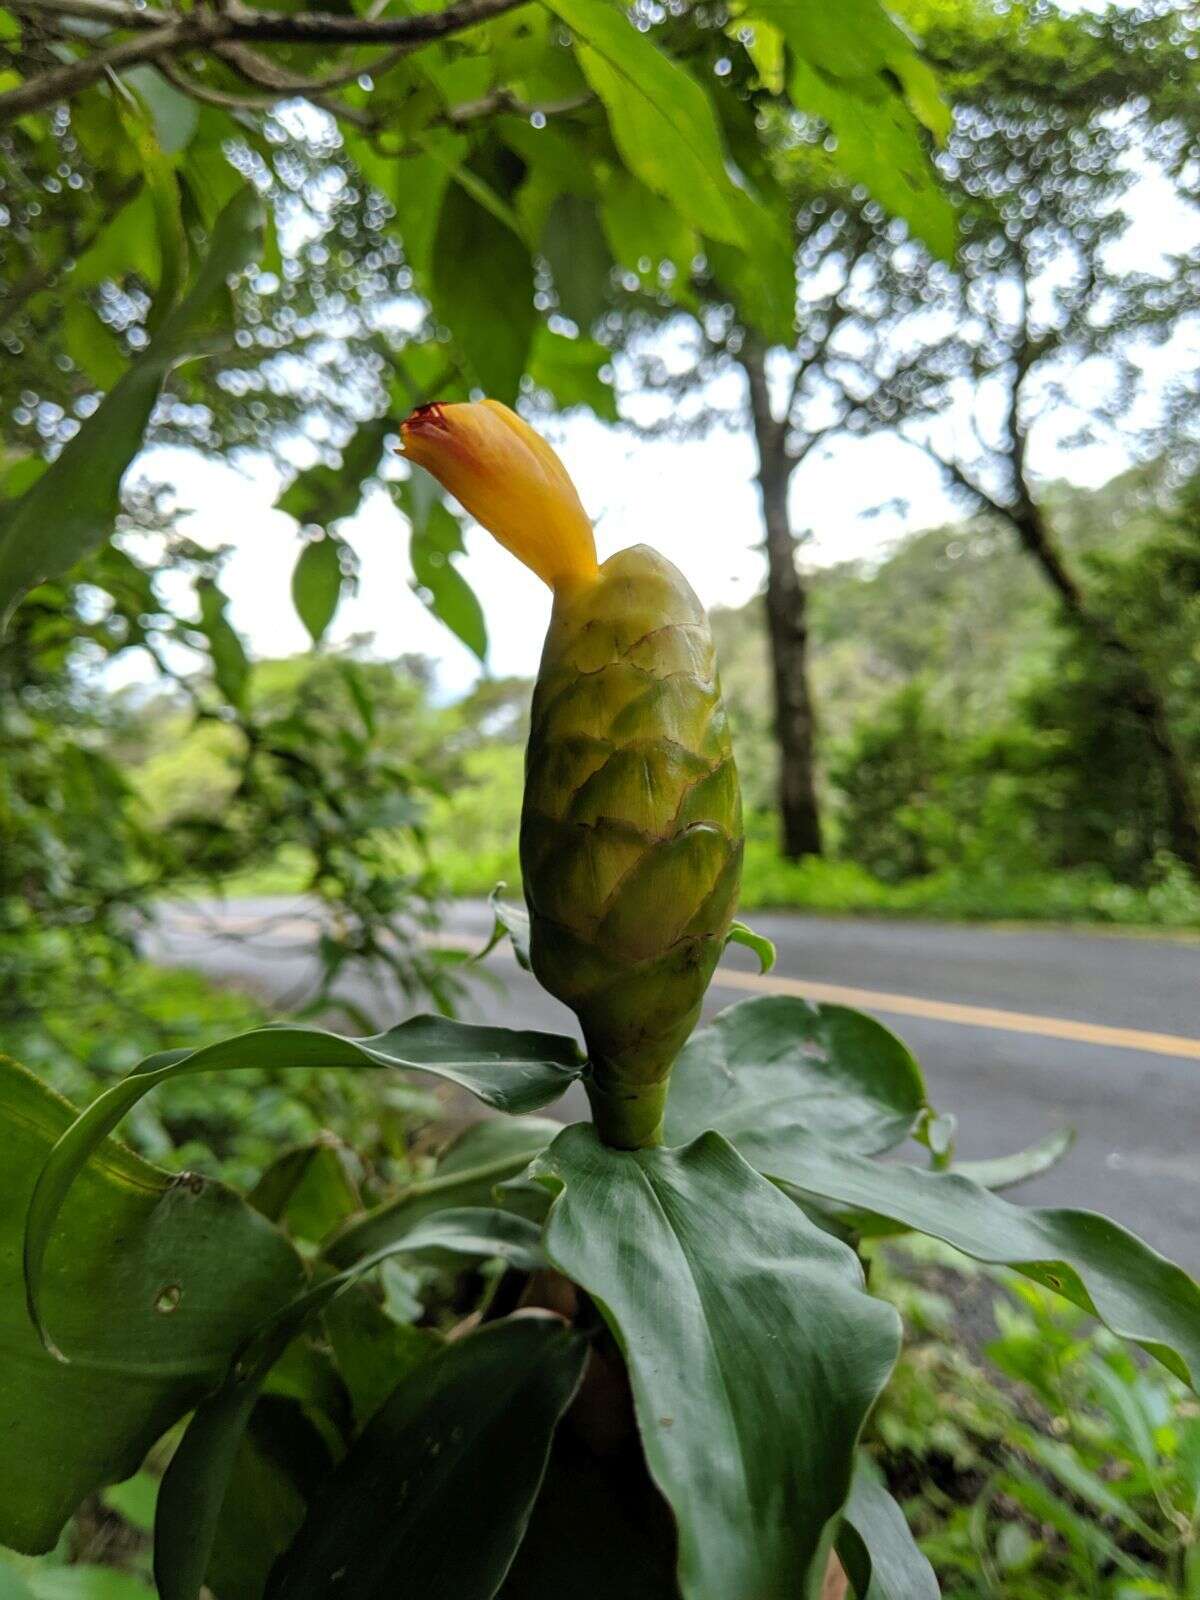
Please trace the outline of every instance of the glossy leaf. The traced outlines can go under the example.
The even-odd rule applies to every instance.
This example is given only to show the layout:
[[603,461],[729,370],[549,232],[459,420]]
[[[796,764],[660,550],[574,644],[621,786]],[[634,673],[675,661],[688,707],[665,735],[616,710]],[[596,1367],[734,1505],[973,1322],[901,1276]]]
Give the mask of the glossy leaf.
[[679,1144],[710,1128],[725,1135],[754,1166],[774,1174],[775,1151],[788,1151],[794,1133],[806,1131],[863,1154],[886,1150],[904,1141],[926,1105],[926,1090],[919,1066],[902,1042],[883,1025],[857,1011],[784,996],[766,996],[734,1004],[692,1037],[679,1057],[672,1079],[666,1117],[667,1143]]
[[72,1362],[57,1363],[43,1350],[26,1315],[20,1283],[20,1231],[31,1193],[51,1147],[72,1122],[74,1109],[14,1063],[0,1061],[0,1387],[0,1541],[31,1553],[51,1548],[63,1523],[87,1493],[134,1473],[150,1445],[221,1376],[240,1343],[264,1317],[291,1299],[304,1283],[300,1260],[276,1229],[224,1187],[212,1181],[163,1173],[111,1141],[99,1141],[87,1154],[49,1242],[44,1304]]
[[424,1219],[451,1208],[485,1206],[491,1204],[495,1187],[523,1172],[531,1160],[551,1143],[561,1130],[561,1124],[537,1117],[509,1117],[477,1123],[464,1131],[447,1152],[433,1175],[406,1185],[393,1199],[349,1221],[323,1248],[324,1259],[341,1267],[386,1245]]
[[902,1510],[888,1492],[875,1465],[865,1453],[860,1452],[835,1547],[858,1600],[938,1600],[940,1590],[932,1567],[917,1545]]
[[1068,1127],[1027,1148],[1005,1156],[954,1162],[951,1170],[991,1191],[1002,1191],[1027,1181],[1053,1168],[1069,1153],[1075,1138],[1074,1130]]
[[454,1343],[403,1379],[330,1479],[267,1590],[271,1600],[324,1600],[339,1591],[361,1600],[393,1600],[397,1593],[453,1596],[455,1600],[492,1600],[520,1544],[544,1473],[554,1429],[578,1387],[586,1357],[586,1342],[553,1317],[533,1312],[493,1324]]
[[529,913],[525,905],[503,901],[501,894],[506,885],[500,882],[489,895],[489,904],[494,914],[494,926],[488,942],[474,959],[482,960],[506,938],[510,939],[517,962],[526,971],[531,971],[530,942],[531,937]]
[[[463,186],[461,172],[445,193],[433,246],[431,299],[438,318],[450,328],[479,385],[493,398],[514,404],[537,320],[534,304],[533,266],[529,250],[519,235]],[[488,295],[479,294],[481,274],[486,276]]]
[[44,1254],[54,1222],[76,1176],[98,1144],[151,1088],[180,1075],[247,1068],[393,1068],[427,1073],[465,1088],[496,1110],[518,1112],[536,1109],[561,1095],[584,1065],[575,1041],[560,1036],[460,1023],[436,1016],[418,1016],[383,1034],[355,1040],[314,1028],[283,1025],[256,1029],[196,1050],[162,1052],[146,1058],[128,1076],[102,1093],[57,1141],[39,1177],[25,1224],[25,1285],[31,1317],[49,1344],[37,1311]]
[[302,1328],[390,1255],[446,1251],[473,1256],[500,1256],[528,1271],[544,1265],[537,1228],[521,1218],[482,1209],[450,1210],[407,1230],[345,1272],[321,1280],[256,1329],[254,1338],[239,1355],[221,1388],[198,1407],[170,1463],[160,1489],[155,1534],[155,1575],[162,1600],[197,1600],[206,1575],[233,1469],[252,1412],[272,1367]]
[[238,193],[218,219],[208,254],[190,292],[165,321],[147,351],[135,361],[41,477],[8,512],[0,539],[0,628],[25,589],[64,572],[108,537],[119,509],[121,479],[138,452],[163,380],[171,368],[193,351],[228,314],[227,278],[245,267],[258,251],[262,225],[262,204],[248,185]]
[[1114,1222],[1087,1211],[1017,1207],[955,1172],[930,1172],[903,1165],[883,1165],[796,1131],[786,1148],[781,1142],[773,1152],[768,1175],[807,1196],[874,1213],[941,1240],[979,1261],[1012,1267],[1099,1318],[1113,1332],[1142,1346],[1193,1388],[1200,1384],[1200,1288],[1186,1273]]
[[291,585],[292,598],[298,616],[315,644],[319,644],[336,612],[341,595],[344,578],[341,557],[341,541],[329,536],[304,543],[293,571]]
[[551,10],[573,31],[582,72],[605,106],[615,142],[628,169],[704,234],[734,245],[747,245],[740,201],[744,198],[729,176],[713,105],[701,84],[632,25],[623,10],[605,0],[545,0]]
[[628,1362],[637,1416],[650,1473],[674,1511],[679,1531],[679,1581],[684,1600],[786,1600],[808,1593],[824,1569],[824,1531],[849,1493],[855,1443],[867,1413],[886,1380],[899,1348],[899,1322],[893,1309],[867,1296],[854,1254],[785,1203],[718,1134],[708,1133],[685,1148],[623,1152],[603,1146],[587,1124],[565,1129],[533,1171],[557,1192],[546,1227],[545,1249],[553,1264],[591,1295],[603,1312]]

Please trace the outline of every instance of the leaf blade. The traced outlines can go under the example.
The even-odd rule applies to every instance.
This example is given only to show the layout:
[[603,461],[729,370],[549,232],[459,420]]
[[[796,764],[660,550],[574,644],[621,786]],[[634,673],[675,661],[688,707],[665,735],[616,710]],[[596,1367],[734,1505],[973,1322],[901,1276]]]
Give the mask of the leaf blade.
[[714,108],[700,83],[630,24],[623,10],[602,0],[545,0],[546,5],[576,36],[578,57],[585,76],[606,107],[615,141],[629,170],[709,236],[739,247],[748,246],[740,203],[745,198],[729,178]]
[[42,1350],[25,1314],[19,1283],[20,1222],[49,1149],[72,1120],[73,1108],[17,1065],[0,1060],[0,1130],[5,1158],[0,1163],[0,1425],[7,1447],[0,1455],[0,1541],[34,1554],[52,1547],[62,1524],[88,1492],[133,1474],[153,1441],[212,1384],[260,1319],[295,1296],[304,1283],[300,1259],[275,1228],[219,1183],[162,1172],[110,1141],[95,1149],[62,1216],[62,1242],[46,1292],[50,1313],[80,1359],[66,1368]]
[[902,1042],[880,1023],[856,1011],[785,996],[764,996],[734,1004],[688,1040],[673,1074],[666,1121],[668,1143],[681,1143],[709,1129],[722,1133],[757,1169],[770,1171],[776,1149],[787,1151],[793,1130],[815,1129],[844,1147],[869,1155],[892,1147],[906,1138],[928,1103],[920,1067]]
[[776,1150],[769,1176],[807,1195],[879,1214],[945,1242],[980,1261],[1015,1268],[1099,1318],[1112,1332],[1141,1346],[1193,1388],[1200,1382],[1200,1288],[1185,1272],[1111,1220],[1082,1210],[1019,1208],[956,1173],[876,1163],[803,1134],[793,1134],[789,1151]]
[[162,1600],[197,1600],[206,1577],[234,1464],[253,1410],[273,1364],[310,1318],[320,1313],[373,1268],[392,1256],[445,1250],[472,1256],[498,1255],[526,1271],[544,1266],[537,1228],[524,1219],[486,1210],[464,1208],[421,1220],[406,1230],[397,1230],[393,1237],[351,1268],[321,1281],[256,1330],[252,1347],[234,1365],[220,1389],[199,1405],[161,1483],[155,1529],[155,1576]]
[[43,475],[8,511],[0,538],[0,631],[22,593],[37,583],[61,574],[106,538],[119,508],[120,481],[139,450],[164,377],[211,328],[214,313],[224,293],[226,278],[242,269],[257,252],[262,226],[262,202],[248,185],[236,194],[219,217],[209,252],[190,292],[167,318],[148,350],[133,363]]
[[[552,1316],[529,1314],[491,1325],[449,1345],[402,1380],[332,1477],[268,1589],[270,1600],[323,1600],[337,1585],[360,1600],[391,1600],[401,1582],[408,1593],[453,1595],[456,1600],[491,1600],[513,1560],[541,1483],[555,1427],[577,1389],[586,1356],[586,1343]],[[462,1505],[472,1508],[471,1538],[462,1538]]]
[[[794,1594],[823,1567],[823,1533],[849,1492],[854,1440],[898,1353],[898,1320],[893,1310],[866,1295],[853,1253],[796,1213],[789,1217],[726,1140],[710,1132],[683,1149],[622,1152],[601,1146],[590,1126],[566,1129],[532,1171],[557,1192],[546,1227],[545,1249],[552,1262],[597,1301],[626,1356],[650,1474],[674,1510],[679,1530],[679,1579],[684,1600],[753,1600]],[[780,1428],[775,1398],[784,1394],[805,1412],[802,1426]],[[711,1248],[717,1232],[725,1248]]]
[[429,1073],[467,1089],[496,1110],[532,1111],[558,1097],[578,1075],[583,1063],[574,1041],[558,1036],[453,1022],[437,1016],[418,1016],[381,1035],[354,1040],[315,1028],[284,1025],[261,1028],[191,1051],[165,1052],[146,1058],[133,1072],[101,1094],[57,1140],[40,1173],[25,1217],[24,1276],[29,1315],[50,1352],[57,1351],[38,1312],[44,1254],[56,1218],[78,1172],[101,1140],[115,1128],[126,1112],[157,1084],[180,1074],[251,1067],[397,1068]]
[[838,1554],[856,1595],[863,1600],[938,1600],[940,1590],[932,1566],[918,1547],[901,1508],[888,1493],[878,1469],[864,1452],[860,1452],[836,1545]]

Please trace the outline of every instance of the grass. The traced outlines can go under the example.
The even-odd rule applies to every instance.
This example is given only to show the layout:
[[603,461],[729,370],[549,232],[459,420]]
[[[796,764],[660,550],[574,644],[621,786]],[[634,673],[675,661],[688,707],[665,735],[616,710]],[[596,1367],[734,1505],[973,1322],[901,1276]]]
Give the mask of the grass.
[[[1158,883],[1144,889],[1118,883],[1100,869],[1082,868],[1069,872],[1029,872],[997,862],[974,870],[956,868],[897,883],[884,882],[851,860],[809,857],[797,862],[785,861],[770,843],[752,838],[747,845],[741,900],[742,909],[796,910],[815,914],[903,918],[934,921],[1064,925],[1150,933],[1200,931],[1200,887],[1180,866],[1166,866]],[[516,849],[486,848],[471,853],[456,844],[444,849],[435,843],[431,857],[443,893],[450,898],[481,898],[503,881],[515,895],[522,879]],[[309,873],[300,850],[285,852],[275,861],[224,880],[220,888],[229,899],[302,893]]]
[[1165,869],[1160,882],[1144,890],[1117,883],[1102,871],[1091,869],[1052,873],[1023,872],[1000,863],[974,870],[953,869],[894,884],[885,883],[851,861],[809,858],[796,863],[784,861],[772,847],[753,840],[748,843],[741,904],[748,908],[800,909],[818,913],[906,917],[948,921],[1025,922],[1175,930],[1200,929],[1200,886],[1176,865]]

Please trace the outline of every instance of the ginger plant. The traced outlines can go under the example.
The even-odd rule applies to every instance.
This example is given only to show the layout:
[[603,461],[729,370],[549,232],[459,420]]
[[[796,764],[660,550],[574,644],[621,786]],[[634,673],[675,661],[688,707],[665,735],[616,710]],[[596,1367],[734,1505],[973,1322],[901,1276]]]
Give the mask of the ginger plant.
[[[404,448],[554,589],[553,613],[535,698],[521,844],[529,918],[500,906],[499,918],[542,983],[576,1010],[584,1040],[419,1016],[360,1040],[298,1025],[258,1029],[195,1051],[152,1055],[78,1115],[13,1065],[0,1077],[0,1437],[0,1539],[24,1551],[47,1550],[86,1493],[125,1476],[189,1412],[158,1491],[154,1570],[163,1600],[354,1599],[531,1600],[566,1592],[601,1600],[808,1600],[846,1588],[859,1600],[931,1600],[938,1584],[862,1442],[901,1345],[897,1313],[869,1293],[855,1246],[866,1235],[912,1228],[1037,1280],[1135,1343],[1194,1388],[1200,1375],[1200,1290],[1188,1275],[1113,1223],[1085,1212],[1017,1208],[995,1192],[1063,1154],[1062,1141],[972,1170],[954,1162],[950,1119],[934,1112],[918,1063],[886,1027],[854,1011],[770,994],[735,1005],[692,1032],[734,914],[741,839],[737,784],[704,615],[684,580],[653,552],[633,549],[598,565],[587,520],[559,459],[515,414],[487,403],[423,409],[403,426]],[[156,1173],[107,1138],[144,1094],[180,1075],[248,1066],[419,1072],[466,1089],[499,1115],[462,1134],[427,1178],[396,1188],[356,1186],[332,1143],[283,1153],[245,1202],[218,1184]],[[423,1309],[402,1311],[376,1287],[381,1269],[427,1261]],[[595,1120],[564,1127],[532,1114],[582,1080]],[[911,1139],[930,1164],[876,1160]]]

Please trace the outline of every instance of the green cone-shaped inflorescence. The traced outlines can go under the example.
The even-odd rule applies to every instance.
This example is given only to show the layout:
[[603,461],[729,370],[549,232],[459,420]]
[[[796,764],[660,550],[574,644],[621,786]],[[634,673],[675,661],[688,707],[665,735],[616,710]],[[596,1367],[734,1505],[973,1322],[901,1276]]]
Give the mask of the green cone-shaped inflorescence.
[[645,546],[627,549],[598,567],[590,524],[562,464],[544,440],[507,408],[487,402],[421,408],[401,428],[406,455],[435,473],[472,513],[554,590],[554,607],[533,702],[521,836],[521,860],[530,915],[532,969],[545,987],[577,1013],[589,1051],[588,1089],[599,1134],[609,1144],[634,1148],[659,1142],[669,1071],[695,1023],[731,922],[739,887],[742,847],[740,795],[707,616],[687,582],[669,562]]
[[577,1013],[589,1048],[589,1091],[600,1133],[608,1142],[634,1147],[658,1141],[670,1068],[696,1021],[734,912],[740,880],[742,833],[739,788],[707,617],[687,582],[668,561],[644,546],[612,556],[592,582],[557,596],[533,702],[521,836],[521,858],[531,923],[533,969],[544,986]]

